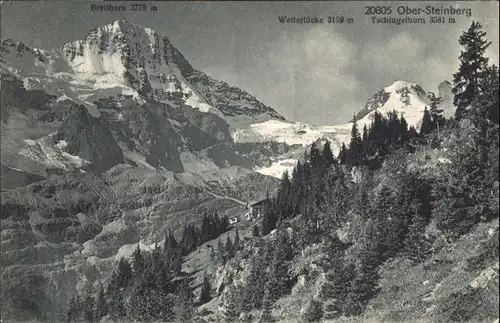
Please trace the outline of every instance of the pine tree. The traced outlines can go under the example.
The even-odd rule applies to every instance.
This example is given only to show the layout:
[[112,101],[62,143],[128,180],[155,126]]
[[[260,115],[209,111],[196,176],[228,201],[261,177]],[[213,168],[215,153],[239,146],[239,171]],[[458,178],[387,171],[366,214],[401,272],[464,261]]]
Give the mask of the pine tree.
[[225,248],[226,254],[227,259],[230,259],[234,257],[235,253],[235,246],[234,246],[230,236],[229,233],[226,240]]
[[327,140],[324,145],[323,148],[322,154],[326,167],[330,167],[332,165],[336,164],[337,162],[335,158],[331,149],[331,146],[330,141]]
[[227,216],[228,215],[224,215],[222,218],[221,223],[221,227],[220,234],[221,234],[227,231],[227,230],[229,226],[229,220]]
[[235,251],[241,248],[241,243],[239,235],[239,232],[237,228],[235,231],[234,243],[233,243]]
[[499,70],[497,65],[492,65],[487,67],[480,80],[483,91],[480,96],[476,97],[474,108],[471,118],[476,126],[485,126],[491,123],[498,125],[499,123]]
[[106,297],[102,283],[96,298],[94,316],[97,321],[98,321],[107,314],[107,310]]
[[430,112],[429,111],[426,106],[424,109],[424,115],[423,113],[422,123],[421,127],[420,134],[425,135],[431,133],[434,127],[433,128],[433,123]]
[[264,291],[264,295],[262,299],[262,310],[259,318],[259,322],[263,323],[272,322],[274,321],[271,311],[271,305],[272,305],[270,293],[270,288],[267,284]]
[[209,278],[207,274],[205,272],[204,276],[200,294],[199,304],[202,305],[210,301],[211,297],[211,286]]
[[[491,148],[491,142],[485,140],[488,136],[484,134],[485,128],[465,127],[452,139],[447,152],[450,163],[443,166],[443,171],[446,175],[447,181],[437,189],[438,194],[435,211],[437,228],[443,231],[449,239],[453,240],[466,233],[481,220],[499,216],[493,213],[490,196],[495,181],[488,177],[488,153]],[[493,157],[498,160],[498,156]]]
[[170,271],[174,274],[180,272],[182,263],[182,249],[180,245],[175,238],[172,231],[170,229],[166,236],[163,250],[165,259],[167,259]]
[[289,253],[290,255],[287,233],[284,229],[281,228],[276,231],[275,235],[274,248],[272,253],[272,257],[270,265],[269,276],[269,280],[271,296],[271,301],[276,301],[280,297],[285,294],[287,289],[288,279],[288,269],[287,260]]
[[121,258],[118,264],[118,267],[114,273],[113,271],[112,277],[110,283],[108,287],[109,302],[109,306],[108,310],[110,315],[113,319],[117,319],[121,318],[125,316],[127,312],[124,299],[126,288],[131,285],[132,281],[132,269],[129,263],[125,258]]
[[368,129],[366,123],[363,127],[362,136],[362,142],[365,143],[368,139]]
[[[271,209],[278,215],[277,222],[284,219],[294,215],[293,212],[293,208],[291,198],[291,193],[292,185],[288,171],[284,171],[275,199],[275,203]],[[321,156],[318,151],[318,155],[314,158],[318,159],[317,163],[321,163]],[[274,217],[270,219],[274,222]],[[274,223],[269,223],[272,227]],[[275,222],[274,225],[275,228]]]
[[83,308],[83,316],[85,321],[88,322],[94,322],[95,318],[94,317],[94,299],[90,294],[86,294],[88,295],[85,298]]
[[219,236],[217,247],[217,262],[219,265],[223,265],[225,264],[227,259],[226,256],[227,253],[224,245]]
[[362,147],[362,143],[357,124],[357,121],[354,115],[353,121],[353,125],[351,131],[351,136],[348,153],[347,154],[347,164],[350,166],[355,166],[360,164],[362,157],[361,159]]
[[454,74],[454,86],[452,90],[454,94],[454,103],[456,107],[455,119],[460,120],[465,114],[467,108],[472,105],[475,100],[484,90],[480,80],[483,76],[488,64],[488,58],[484,56],[486,49],[492,44],[485,39],[486,33],[482,29],[482,24],[473,21],[469,29],[460,36],[459,40],[459,44],[463,46],[465,50],[461,52],[459,59],[460,63],[459,71]]
[[347,298],[351,281],[354,277],[351,269],[343,266],[342,250],[338,250],[334,253],[336,258],[331,258],[330,263],[333,267],[325,273],[325,282],[320,286],[319,297],[324,301],[323,308],[323,317],[326,319],[330,319],[335,318],[341,315]]
[[183,255],[186,255],[195,250],[198,245],[199,235],[198,229],[194,225],[190,224],[185,224],[183,230],[183,232],[180,245],[181,245],[181,249],[183,249]]
[[379,292],[378,281],[379,277],[377,272],[377,268],[373,260],[377,256],[372,252],[367,252],[361,260],[360,267],[355,271],[355,275],[351,282],[343,311],[348,315],[352,315],[355,316],[361,314],[370,300]]
[[[310,151],[310,163],[312,168],[315,169],[320,169],[323,163],[323,160],[322,155],[318,148],[317,148],[316,144],[312,144]],[[287,176],[288,178],[288,173]]]
[[165,258],[163,252],[156,241],[154,248],[151,253],[150,262],[148,266],[148,274],[152,275],[152,285],[156,286],[159,292],[165,295],[171,291],[172,287],[171,281],[174,274],[170,270],[169,265],[165,262],[169,260]]
[[124,288],[131,282],[132,276],[132,269],[129,262],[124,258],[122,257],[119,262],[118,264],[117,275],[118,284],[119,288]]
[[441,102],[442,102],[442,98],[440,97],[436,97],[436,95],[432,92],[428,92],[428,96],[431,102],[430,103],[430,108],[429,113],[432,121],[433,127],[433,129],[437,129],[439,131],[444,125],[445,120],[442,114],[443,110],[438,108]]
[[174,308],[175,317],[178,322],[191,322],[194,314],[194,309],[192,293],[187,282],[183,280],[178,290],[175,303]]
[[349,193],[346,183],[346,179],[341,169],[337,169],[326,177],[328,190],[325,193],[325,200],[322,206],[320,207],[322,220],[320,224],[327,236],[336,231],[343,223],[346,217],[348,209]]
[[408,123],[404,117],[405,116],[401,115],[400,120],[401,133],[405,134],[404,135],[405,140],[408,139],[408,133],[407,135],[408,129]]
[[370,213],[369,215],[368,208],[370,199],[369,197],[369,193],[372,192],[375,186],[373,178],[373,173],[370,171],[364,179],[356,188],[353,193],[353,198],[348,201],[349,207],[352,211],[360,216],[365,220],[369,219]]
[[278,220],[273,211],[274,208],[272,208],[270,209],[265,210],[264,214],[262,218],[261,230],[261,234],[264,236],[268,234],[277,227],[276,226]]
[[404,229],[403,220],[399,211],[400,205],[396,204],[396,197],[392,191],[387,186],[383,186],[368,210],[371,215],[371,221],[366,224],[370,226],[366,230],[368,238],[378,254],[376,258],[381,261],[385,260],[395,255],[401,250],[404,238]]
[[405,242],[404,250],[407,255],[409,259],[415,262],[421,262],[426,256],[431,246],[430,241],[426,238],[425,233],[427,222],[422,216],[416,213],[413,218],[408,229],[408,233]]
[[342,145],[339,154],[338,158],[340,162],[340,163],[345,165],[347,162],[347,148],[345,144],[346,143],[342,143]]
[[264,296],[264,291],[266,284],[266,265],[265,254],[263,245],[260,245],[257,249],[257,251],[250,260],[250,269],[249,274],[247,277],[244,299],[244,310],[249,311],[254,308],[260,308],[262,305],[262,299]]

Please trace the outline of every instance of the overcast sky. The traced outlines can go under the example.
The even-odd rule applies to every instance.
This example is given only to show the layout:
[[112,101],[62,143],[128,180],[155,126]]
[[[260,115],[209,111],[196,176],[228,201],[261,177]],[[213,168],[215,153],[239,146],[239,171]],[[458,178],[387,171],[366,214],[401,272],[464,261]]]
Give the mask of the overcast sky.
[[[320,124],[334,124],[348,121],[354,111],[360,110],[373,93],[397,80],[404,80],[417,83],[430,91],[437,91],[437,84],[446,79],[451,80],[451,74],[457,70],[460,47],[457,42],[459,36],[475,19],[483,25],[489,39],[493,41],[488,54],[493,62],[498,62],[498,28],[499,2],[429,2],[419,1],[397,2],[393,1],[363,2],[215,2],[153,2],[158,8],[158,12],[92,12],[89,5],[100,2],[66,1],[2,1],[1,6],[1,39],[12,38],[35,47],[48,48],[61,45],[70,40],[83,39],[91,29],[118,19],[124,19],[151,28],[168,37],[194,67],[216,78],[244,89],[291,120]],[[415,24],[407,25],[373,24],[365,12],[366,5],[391,5],[394,12],[399,5],[422,8],[429,5],[472,9],[472,17],[456,16],[456,24]],[[279,24],[278,16],[320,17],[337,16],[352,17],[355,21],[350,24]],[[115,1],[104,4],[133,4]]]

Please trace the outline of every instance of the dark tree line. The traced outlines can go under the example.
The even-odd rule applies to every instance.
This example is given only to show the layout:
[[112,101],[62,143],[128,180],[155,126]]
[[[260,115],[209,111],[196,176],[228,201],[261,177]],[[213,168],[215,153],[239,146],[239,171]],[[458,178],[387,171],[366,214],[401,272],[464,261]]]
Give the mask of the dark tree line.
[[486,34],[478,22],[473,22],[467,31],[460,36],[459,42],[464,48],[460,55],[460,64],[459,71],[454,74],[454,102],[457,107],[455,117],[456,122],[464,120],[468,121],[461,127],[461,131],[453,138],[455,144],[451,146],[449,165],[445,170],[448,176],[437,190],[440,202],[435,204],[438,210],[437,219],[437,227],[447,233],[449,239],[454,239],[463,234],[467,233],[476,223],[498,217],[499,147],[499,71],[497,66],[488,64],[488,58],[483,55],[491,43],[484,38]]
[[254,309],[258,309],[262,311],[259,322],[272,322],[271,308],[275,301],[289,292],[294,282],[289,273],[289,265],[294,256],[293,249],[294,239],[284,228],[279,228],[269,240],[258,238],[256,244],[252,250],[249,262],[249,273],[246,279],[244,287],[231,285],[228,288],[225,304],[226,310],[226,318],[231,321],[237,321],[238,317],[241,312],[249,312]]
[[225,244],[219,237],[216,249],[212,249],[211,259],[218,265],[223,265],[225,264],[236,255],[237,251],[242,248],[242,244],[240,240],[238,228],[235,231],[234,239],[231,239],[230,235],[227,236]]
[[165,237],[165,241],[162,247],[157,243],[151,252],[145,252],[138,247],[133,253],[130,261],[122,257],[113,272],[107,288],[101,287],[97,294],[76,295],[69,300],[67,318],[68,322],[97,322],[103,317],[108,315],[115,320],[131,319],[146,322],[156,320],[177,320],[185,323],[193,317],[195,303],[202,304],[208,302],[211,297],[211,287],[208,277],[204,277],[201,294],[199,300],[194,300],[189,284],[190,280],[181,271],[183,257],[191,252],[203,243],[216,238],[228,229],[228,221],[226,216],[220,217],[216,211],[210,213],[205,210],[200,227],[189,224],[185,225],[180,240],[176,239],[172,231],[168,231]]
[[217,211],[210,213],[205,210],[202,220],[200,228],[192,224],[186,224],[183,231],[181,242],[184,248],[184,255],[196,250],[197,247],[206,242],[214,239],[218,237],[223,233],[227,231],[229,224],[227,216],[219,216]]
[[358,166],[365,166],[371,169],[377,169],[381,166],[385,156],[399,149],[404,149],[410,152],[414,152],[415,146],[422,138],[413,126],[409,127],[407,122],[404,116],[400,116],[394,111],[390,113],[385,117],[375,110],[371,124],[363,127],[362,132],[359,131],[356,120],[353,121],[353,126],[351,132],[351,138],[348,146],[343,145],[338,156],[340,163],[349,167]]

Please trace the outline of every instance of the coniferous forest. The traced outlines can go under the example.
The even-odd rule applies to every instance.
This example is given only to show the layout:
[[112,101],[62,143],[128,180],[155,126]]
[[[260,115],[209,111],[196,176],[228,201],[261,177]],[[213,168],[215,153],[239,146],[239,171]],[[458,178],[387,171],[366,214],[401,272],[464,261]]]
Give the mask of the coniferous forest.
[[[478,225],[495,221],[499,214],[499,72],[497,66],[489,64],[485,52],[489,45],[479,23],[474,22],[458,41],[464,50],[460,53],[460,68],[453,76],[455,117],[446,119],[439,108],[440,98],[430,92],[431,102],[425,109],[420,130],[410,127],[404,117],[394,112],[387,115],[375,113],[371,124],[360,128],[354,118],[349,142],[342,145],[339,154],[334,154],[329,141],[313,144],[291,173],[285,173],[276,192],[270,196],[268,206],[263,215],[251,228],[252,234],[242,238],[237,230],[222,240],[221,235],[231,229],[227,219],[214,212],[206,212],[200,225],[187,224],[179,238],[167,231],[163,245],[158,244],[150,253],[137,248],[130,259],[122,259],[117,265],[108,284],[103,284],[97,292],[74,296],[68,303],[67,320],[71,322],[97,322],[104,318],[121,321],[162,321],[191,322],[198,316],[196,309],[217,297],[220,310],[219,319],[229,322],[244,321],[271,322],[277,320],[273,311],[281,298],[291,297],[300,277],[313,275],[299,268],[299,264],[313,254],[315,264],[324,270],[313,297],[308,298],[300,312],[300,320],[309,322],[362,315],[380,292],[381,273],[387,264],[396,259],[406,259],[413,267],[422,264],[440,250],[439,240],[446,244],[456,243],[472,232]],[[209,240],[217,240],[210,257],[216,267],[235,266],[244,259],[245,275],[230,277],[223,291],[216,290],[214,276],[204,273],[201,285],[194,285],[189,276],[181,270],[183,259]],[[476,305],[477,293],[472,290],[466,293],[456,292],[453,298],[438,304],[437,322],[494,320],[492,312],[475,310],[470,307],[498,309],[498,303]],[[477,263],[487,264],[498,259],[498,233]],[[446,158],[431,157],[430,152],[446,152]],[[194,289],[199,289],[199,296],[195,297]],[[435,233],[429,234],[431,226]]]

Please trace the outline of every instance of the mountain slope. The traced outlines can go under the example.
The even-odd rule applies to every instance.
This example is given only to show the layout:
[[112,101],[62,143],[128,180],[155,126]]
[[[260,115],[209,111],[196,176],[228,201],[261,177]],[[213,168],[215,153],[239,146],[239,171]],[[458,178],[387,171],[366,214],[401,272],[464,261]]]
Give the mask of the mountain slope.
[[64,309],[67,305],[66,301],[76,292],[96,288],[99,281],[105,282],[110,278],[111,270],[120,257],[129,255],[134,245],[140,243],[145,248],[163,240],[167,231],[172,230],[178,239],[185,223],[200,225],[204,210],[217,210],[221,215],[240,216],[245,212],[245,205],[231,196],[249,200],[264,198],[263,186],[273,192],[278,182],[272,178],[247,171],[229,170],[223,178],[215,172],[198,177],[180,176],[168,171],[160,171],[122,165],[118,165],[103,173],[72,173],[33,183],[28,186],[2,191],[0,208],[2,219],[1,238],[1,280],[4,287],[24,285],[14,277],[43,277],[32,291],[44,294],[36,302],[44,312],[50,313],[52,321],[56,319],[58,309]]
[[229,125],[219,116],[186,106],[181,109],[159,102],[146,102],[141,104],[129,96],[111,97],[94,101],[94,109],[86,109],[69,98],[58,98],[48,95],[42,90],[25,89],[22,81],[13,76],[4,74],[2,78],[2,144],[2,164],[47,177],[47,169],[70,171],[80,168],[91,168],[103,171],[119,163],[128,163],[135,166],[153,169],[164,169],[181,172],[191,169],[195,163],[204,168],[221,168],[235,165],[251,169],[262,162],[239,155],[233,145]]
[[57,142],[64,151],[72,155],[80,157],[88,161],[95,167],[95,171],[100,172],[105,171],[118,164],[124,162],[123,153],[109,130],[97,119],[92,117],[83,105],[74,109],[71,115],[66,118],[58,130],[56,137]]
[[[194,166],[201,169],[226,167],[236,165],[252,169],[260,164],[238,156],[232,147],[231,129],[236,120],[254,120],[284,119],[278,113],[244,91],[214,79],[194,69],[166,37],[150,29],[121,20],[91,30],[85,39],[70,42],[53,49],[33,49],[9,39],[0,44],[0,67],[2,74],[2,92],[7,91],[7,100],[2,100],[3,137],[7,137],[9,146],[3,145],[6,155],[4,163],[43,176],[47,176],[47,169],[72,170],[90,166],[105,170],[120,162],[152,169],[167,169],[180,173]],[[74,121],[67,121],[74,106],[84,106],[100,130],[92,139],[83,141],[86,148],[67,147],[60,129],[64,122],[66,127]],[[97,143],[106,136],[110,145],[109,156],[116,155],[116,159],[104,162],[102,167],[95,162],[107,153],[89,142]],[[44,128],[35,134],[28,125]],[[114,140],[103,134],[110,131]],[[115,141],[121,149],[116,149]]]

